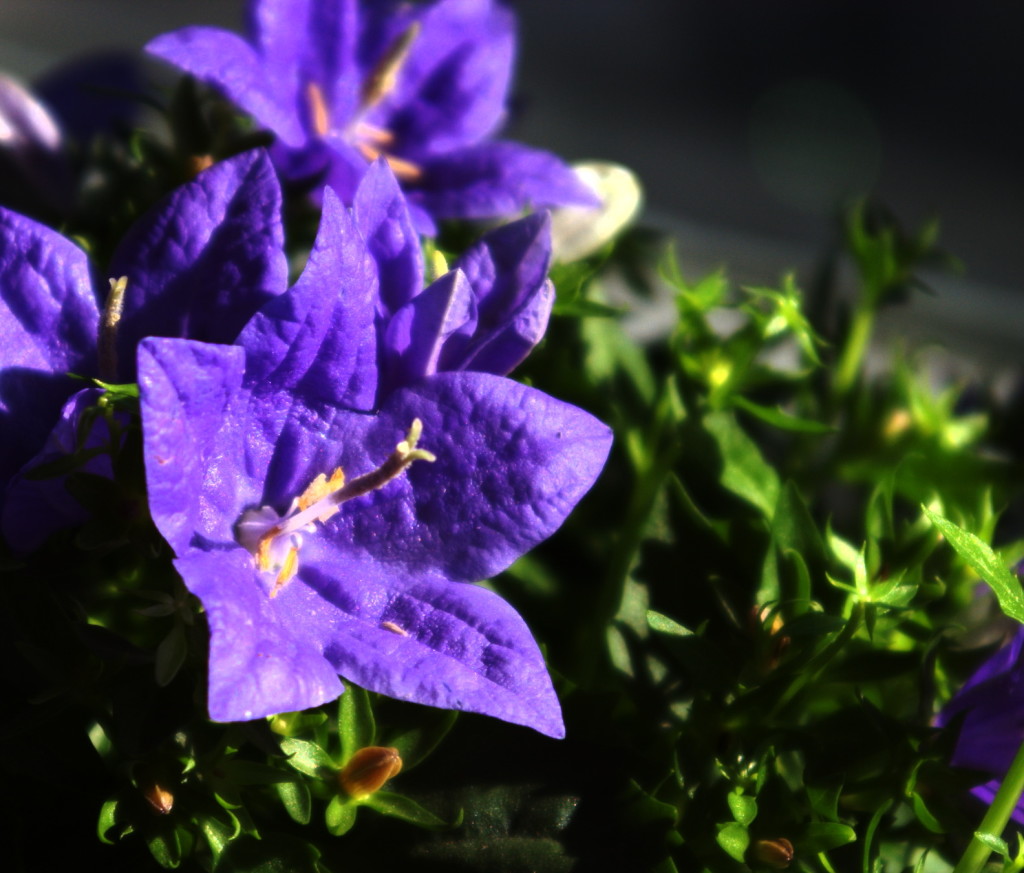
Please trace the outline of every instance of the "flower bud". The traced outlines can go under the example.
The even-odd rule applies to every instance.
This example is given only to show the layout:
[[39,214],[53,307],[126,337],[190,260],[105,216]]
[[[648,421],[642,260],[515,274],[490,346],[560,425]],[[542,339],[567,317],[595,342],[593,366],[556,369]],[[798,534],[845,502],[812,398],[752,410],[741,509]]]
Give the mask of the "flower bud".
[[342,790],[354,799],[361,799],[376,792],[391,778],[401,772],[402,762],[397,748],[372,746],[363,748],[356,752],[339,774],[339,783]]
[[786,869],[794,858],[794,849],[792,843],[787,839],[783,838],[757,840],[754,844],[752,853],[757,862],[774,869]]
[[172,792],[164,788],[157,783],[153,783],[143,790],[143,795],[152,808],[161,815],[165,815],[171,812],[174,802],[174,796]]

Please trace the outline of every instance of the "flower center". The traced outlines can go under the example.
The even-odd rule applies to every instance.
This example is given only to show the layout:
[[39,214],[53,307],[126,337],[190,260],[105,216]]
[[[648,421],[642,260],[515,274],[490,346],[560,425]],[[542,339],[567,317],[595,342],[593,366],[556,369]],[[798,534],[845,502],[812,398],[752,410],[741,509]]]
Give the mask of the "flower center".
[[110,291],[105,302],[98,329],[99,377],[108,382],[116,382],[118,375],[117,340],[118,325],[122,314],[124,297],[128,280],[125,275],[117,279],[109,279]]
[[[367,114],[393,91],[397,84],[400,72],[420,31],[420,22],[413,22],[391,44],[363,82],[360,95],[360,104],[354,120],[347,129],[347,137],[369,163],[383,157],[399,180],[409,182],[418,180],[422,175],[422,170],[417,164],[389,153],[389,149],[394,145],[394,136],[390,131],[370,124],[363,120]],[[331,118],[324,92],[318,84],[311,82],[306,85],[306,99],[311,130],[319,137],[326,137],[331,131]]]
[[344,472],[339,466],[328,477],[321,472],[294,501],[286,513],[280,516],[270,505],[244,511],[235,527],[236,541],[253,555],[258,569],[276,576],[270,595],[274,598],[298,571],[298,556],[303,540],[302,533],[315,533],[317,523],[324,523],[336,513],[342,503],[380,489],[403,473],[416,460],[431,462],[437,459],[432,453],[417,446],[422,430],[422,423],[418,418],[413,421],[405,438],[379,467],[346,483]]

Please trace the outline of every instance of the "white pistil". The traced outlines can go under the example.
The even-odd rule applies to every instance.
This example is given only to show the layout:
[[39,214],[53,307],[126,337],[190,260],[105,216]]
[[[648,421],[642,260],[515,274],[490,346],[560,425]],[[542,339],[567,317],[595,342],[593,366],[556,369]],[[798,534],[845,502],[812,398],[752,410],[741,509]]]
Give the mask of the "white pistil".
[[361,96],[361,110],[364,112],[377,104],[395,88],[400,71],[407,60],[413,44],[421,29],[420,23],[416,20],[403,33],[398,36],[364,81]]
[[117,345],[117,329],[122,314],[124,297],[128,280],[125,275],[117,279],[109,278],[110,290],[104,306],[99,326],[98,345],[100,378],[104,381],[113,383],[117,381],[118,370]]
[[407,434],[381,466],[346,483],[343,471],[337,467],[329,479],[321,473],[292,504],[283,517],[267,506],[251,509],[244,512],[235,528],[236,541],[254,555],[259,570],[278,574],[269,596],[274,597],[298,572],[298,554],[302,544],[302,532],[314,533],[316,524],[325,522],[337,512],[342,503],[379,489],[400,475],[416,460],[432,462],[437,459],[430,451],[416,447],[422,432],[422,423],[418,418],[413,421]]

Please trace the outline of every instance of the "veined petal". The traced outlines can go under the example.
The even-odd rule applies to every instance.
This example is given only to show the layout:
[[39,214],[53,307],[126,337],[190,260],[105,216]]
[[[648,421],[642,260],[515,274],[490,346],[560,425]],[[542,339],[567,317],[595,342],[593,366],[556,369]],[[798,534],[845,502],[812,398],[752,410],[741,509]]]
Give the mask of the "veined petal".
[[436,571],[454,581],[475,581],[493,576],[553,532],[592,485],[603,466],[611,444],[611,430],[584,411],[521,384],[487,373],[441,373],[389,395],[376,419],[339,422],[347,431],[336,436],[337,442],[365,455],[340,462],[350,476],[381,461],[415,417],[423,421],[422,447],[436,455],[436,462],[415,464],[385,489],[347,503],[325,527],[332,536],[383,563],[402,566],[406,572]]
[[422,162],[422,177],[409,192],[410,199],[438,218],[486,218],[513,214],[527,208],[537,208],[568,204],[599,205],[596,194],[580,181],[572,169],[551,153],[506,141],[494,141],[432,157]]
[[273,168],[264,151],[251,151],[216,164],[179,189],[139,220],[124,238],[111,261],[111,277],[127,277],[124,307],[118,334],[118,353],[123,378],[133,378],[134,348],[143,336],[178,336],[209,342],[232,342],[251,316],[268,300],[286,291],[287,268],[281,219],[281,191]]
[[378,268],[381,301],[387,314],[393,313],[420,291],[423,283],[423,264],[420,240],[412,225],[405,199],[393,174],[385,161],[379,160],[373,163],[363,178],[355,194],[354,211],[357,225]]
[[58,417],[62,405],[78,384],[63,375],[71,370],[86,376],[96,373],[97,335],[99,315],[86,254],[58,233],[26,217],[0,208],[0,334],[3,338],[0,369],[0,485],[39,449]]
[[343,688],[336,671],[325,658],[317,642],[303,631],[303,626],[279,610],[277,603],[266,596],[249,553],[240,548],[226,551],[187,550],[174,563],[190,591],[202,601],[210,631],[208,706],[210,718],[216,721],[250,720],[276,713],[306,709],[336,698]]
[[189,27],[156,37],[145,46],[147,52],[179,68],[221,91],[246,112],[288,144],[294,146],[302,145],[309,138],[301,122],[296,96],[293,91],[289,100],[283,100],[280,88],[268,76],[265,61],[249,43],[236,34],[216,28],[206,27]]
[[247,492],[242,430],[227,417],[229,402],[237,401],[244,373],[245,353],[239,346],[213,345],[184,340],[152,338],[143,340],[138,349],[139,383],[148,497],[151,515],[158,529],[178,555],[184,555],[198,532],[229,531],[240,501],[259,498]]
[[[280,607],[290,625],[309,627],[336,671],[364,688],[397,698],[438,707],[482,713],[533,728],[552,737],[565,736],[560,709],[541,654],[526,625],[513,608],[494,593],[476,586],[450,582],[422,573],[398,573],[383,565],[354,561],[351,556],[323,544],[300,572],[300,585],[282,595]],[[337,612],[333,623],[310,622],[306,616],[331,609]]]
[[376,334],[374,325],[377,278],[375,265],[353,218],[330,189],[326,189],[321,223],[316,242],[302,276],[288,292],[273,299],[251,320],[238,339],[248,352],[247,384],[273,384],[276,390],[291,390],[306,402],[322,401],[349,408],[369,410],[373,406],[377,385]]
[[546,211],[512,222],[486,234],[460,257],[456,265],[466,273],[478,302],[480,324],[472,344],[460,353],[453,349],[446,349],[440,370],[467,369],[504,375],[520,363],[544,335],[555,297],[553,284],[547,279],[550,256],[550,218]]
[[383,391],[389,392],[400,386],[410,384],[438,371],[438,362],[443,357],[461,361],[477,327],[477,306],[474,296],[474,290],[463,272],[457,269],[444,275],[395,313],[388,323],[382,349]]

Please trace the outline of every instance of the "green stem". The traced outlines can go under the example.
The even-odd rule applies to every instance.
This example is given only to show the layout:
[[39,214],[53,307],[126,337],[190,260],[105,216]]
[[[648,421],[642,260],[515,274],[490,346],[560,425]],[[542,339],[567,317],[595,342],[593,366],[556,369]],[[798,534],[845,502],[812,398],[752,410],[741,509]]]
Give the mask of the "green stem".
[[979,873],[989,858],[991,849],[976,837],[978,833],[1001,835],[1024,791],[1024,743],[1022,743],[986,814],[953,873]]
[[861,304],[854,312],[849,335],[837,366],[834,384],[836,394],[841,397],[846,395],[855,383],[867,352],[872,331],[875,312],[873,306]]

